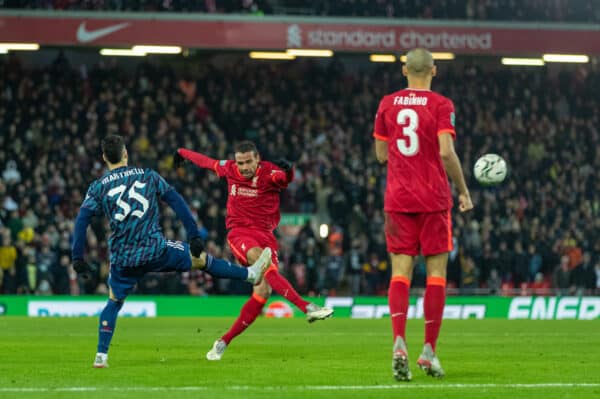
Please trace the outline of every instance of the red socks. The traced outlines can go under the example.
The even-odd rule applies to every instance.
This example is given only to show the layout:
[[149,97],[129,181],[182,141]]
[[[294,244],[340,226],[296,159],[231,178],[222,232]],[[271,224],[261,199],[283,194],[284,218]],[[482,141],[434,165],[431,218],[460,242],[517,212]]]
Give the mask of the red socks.
[[230,329],[221,339],[228,345],[234,338],[240,334],[253,323],[256,318],[261,314],[263,307],[267,300],[257,294],[253,294],[241,309],[240,314]]
[[410,280],[403,276],[396,276],[391,279],[388,292],[388,300],[390,311],[390,315],[392,323],[393,334],[394,342],[397,336],[400,336],[405,341],[405,335],[407,315],[409,304],[409,300]]
[[280,274],[276,265],[271,265],[265,273],[264,277],[274,291],[298,307],[302,312],[306,313],[306,307],[309,303],[301,298],[297,292],[287,280]]
[[425,344],[429,343],[434,351],[441,326],[445,302],[446,283],[446,279],[441,277],[427,277],[427,284],[424,296],[425,337]]
[[[250,326],[261,313],[267,299],[264,298],[254,293],[241,309],[239,316],[227,333],[223,335],[221,339],[228,344],[237,336]],[[278,272],[277,266],[271,265],[266,272],[264,277],[273,289],[276,292],[289,301],[293,303],[301,310],[305,313],[308,302],[303,300],[300,296],[287,280]]]

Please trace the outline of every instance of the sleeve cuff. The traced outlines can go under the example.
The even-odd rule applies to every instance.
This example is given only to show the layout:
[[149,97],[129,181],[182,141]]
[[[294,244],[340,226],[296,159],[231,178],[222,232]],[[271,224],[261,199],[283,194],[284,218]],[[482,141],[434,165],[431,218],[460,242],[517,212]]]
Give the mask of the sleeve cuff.
[[373,133],[373,137],[377,139],[378,140],[384,141],[388,141],[388,137],[380,135],[375,132]]
[[457,136],[454,129],[442,129],[437,132],[437,134],[438,136],[442,134],[449,134],[453,137]]

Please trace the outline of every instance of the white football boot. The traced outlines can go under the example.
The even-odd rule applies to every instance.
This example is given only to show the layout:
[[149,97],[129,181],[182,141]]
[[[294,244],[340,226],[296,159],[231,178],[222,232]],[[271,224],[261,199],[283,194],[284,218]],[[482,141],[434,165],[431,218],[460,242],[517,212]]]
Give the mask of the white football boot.
[[430,344],[425,344],[422,352],[417,362],[418,366],[423,370],[429,375],[433,377],[440,378],[445,375],[444,371],[439,360],[435,354]]
[[219,339],[219,340],[215,341],[212,348],[211,349],[206,355],[207,360],[213,361],[217,361],[220,360],[224,352],[227,347],[227,345],[223,340]]
[[399,381],[411,381],[412,375],[409,369],[408,360],[408,353],[406,345],[401,336],[397,336],[394,344],[393,349],[392,369],[394,378]]

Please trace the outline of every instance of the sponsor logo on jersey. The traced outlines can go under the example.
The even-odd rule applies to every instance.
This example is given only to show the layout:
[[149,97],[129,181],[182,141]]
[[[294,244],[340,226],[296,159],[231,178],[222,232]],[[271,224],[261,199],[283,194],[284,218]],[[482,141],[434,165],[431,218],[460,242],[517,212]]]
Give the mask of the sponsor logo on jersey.
[[253,189],[245,187],[239,187],[235,184],[232,184],[231,187],[230,192],[230,196],[235,196],[254,197],[258,197],[258,189]]

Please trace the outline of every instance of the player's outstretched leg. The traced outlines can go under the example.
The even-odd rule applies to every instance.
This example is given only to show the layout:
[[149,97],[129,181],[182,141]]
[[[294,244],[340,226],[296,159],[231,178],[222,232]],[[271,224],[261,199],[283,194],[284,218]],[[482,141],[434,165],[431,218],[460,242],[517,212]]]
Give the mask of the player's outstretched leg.
[[99,334],[97,352],[93,365],[94,368],[108,368],[108,350],[116,325],[116,321],[119,310],[123,307],[123,301],[117,301],[109,299],[105,307],[100,315]]
[[412,375],[409,369],[408,358],[408,353],[406,345],[402,337],[398,336],[397,335],[393,348],[392,369],[394,378],[399,381],[411,381]]
[[272,253],[270,248],[265,248],[255,262],[250,267],[246,268],[236,265],[226,260],[214,257],[204,252],[199,257],[195,257],[190,254],[192,259],[192,268],[203,270],[216,277],[243,280],[247,281],[255,285],[260,283],[267,269],[270,264]]
[[430,344],[425,344],[422,352],[418,359],[417,363],[420,368],[425,371],[427,375],[434,377],[440,378],[445,375],[444,371],[438,358],[435,354]]
[[[250,326],[262,312],[263,307],[267,301],[268,287],[265,282],[259,286],[255,287],[255,291],[245,304],[242,308],[238,317],[229,330],[219,339],[214,344],[210,351],[206,355],[207,360],[215,361],[220,360],[225,350],[231,341]],[[256,292],[257,291],[262,292],[263,296]]]
[[298,307],[301,311],[305,313],[308,322],[311,323],[317,320],[322,320],[331,317],[334,312],[332,308],[322,307],[318,305],[304,300],[293,287],[286,278],[279,273],[278,268],[276,264],[272,264],[265,273],[264,277],[274,291],[288,300]]
[[328,318],[332,316],[334,312],[333,308],[326,307],[322,307],[318,305],[313,303],[309,303],[306,307],[306,318],[309,323],[319,320],[323,320]]

